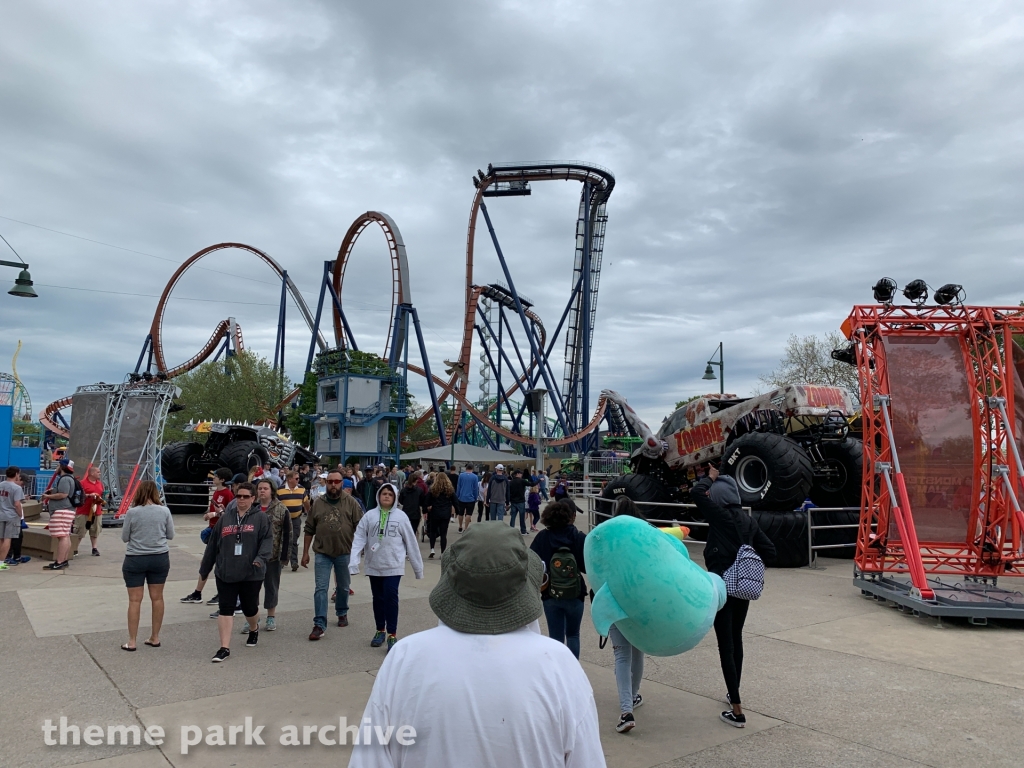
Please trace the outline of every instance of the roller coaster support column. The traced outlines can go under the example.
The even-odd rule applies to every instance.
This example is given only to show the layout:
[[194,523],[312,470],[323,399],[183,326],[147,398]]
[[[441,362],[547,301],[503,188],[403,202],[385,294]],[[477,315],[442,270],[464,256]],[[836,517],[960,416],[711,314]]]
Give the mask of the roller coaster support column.
[[[531,351],[536,360],[541,361],[541,353],[534,337],[531,333],[530,322],[525,313],[509,269],[500,247],[485,203],[481,201],[480,210],[484,215],[491,238],[517,311],[523,324],[524,330],[530,341]],[[572,434],[560,405],[556,405],[555,410],[560,424],[566,435]],[[549,391],[555,391],[554,384],[546,369],[541,365],[541,372]]]
[[[408,334],[407,329],[408,317],[412,318],[427,384],[441,445],[448,445],[434,382],[427,355],[418,314],[414,306],[410,304],[403,303],[396,307],[395,320],[389,354],[389,365],[394,369],[399,363],[399,352],[404,346],[405,358],[402,363],[407,379],[408,371]],[[453,425],[453,443],[456,433],[456,425]]]
[[[590,208],[592,189],[590,182],[585,182],[583,190],[583,208],[586,213],[584,217],[584,236],[581,277],[582,302],[580,319],[582,335],[582,409],[579,415],[581,427],[589,412],[589,382],[591,351],[591,316],[592,298],[591,271],[591,221]],[[590,448],[590,444],[596,442],[586,435],[581,442],[585,453]]]
[[[334,263],[333,261],[324,261],[324,272],[315,317],[313,321],[312,337],[305,370],[306,374],[311,371],[319,332],[326,293],[329,291],[343,324],[344,332],[350,347],[358,352],[358,347],[355,341],[353,333],[342,308],[340,299],[332,284],[331,275]],[[344,339],[337,340],[341,346],[345,346]],[[285,273],[285,281],[287,284],[287,273]],[[282,369],[283,367],[283,351],[282,353]]]
[[147,335],[134,372],[138,375],[142,364],[143,359],[146,358],[147,350],[149,354],[147,366],[147,371],[151,371],[153,354],[152,343],[152,334],[147,334]]
[[285,343],[287,288],[288,274],[286,270],[282,274],[282,287],[280,301],[276,342],[275,340],[274,370],[279,371],[280,390],[279,399],[284,399],[284,365]]

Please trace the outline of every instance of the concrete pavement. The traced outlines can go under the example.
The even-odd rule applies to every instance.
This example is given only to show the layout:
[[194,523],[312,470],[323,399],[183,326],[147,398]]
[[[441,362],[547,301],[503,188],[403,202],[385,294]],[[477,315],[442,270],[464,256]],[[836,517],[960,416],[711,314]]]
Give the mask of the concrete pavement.
[[[198,517],[177,516],[162,648],[123,652],[127,599],[119,571],[124,549],[117,530],[105,529],[100,539],[101,558],[80,555],[67,571],[50,575],[37,561],[0,573],[0,647],[5,658],[4,696],[0,714],[0,752],[3,766],[63,766],[93,764],[97,768],[301,764],[325,758],[344,766],[346,747],[317,745],[285,747],[276,744],[281,724],[323,724],[359,718],[384,654],[368,645],[373,626],[367,581],[356,578],[348,628],[329,627],[323,640],[310,644],[313,582],[311,570],[283,573],[278,632],[262,632],[257,649],[244,649],[242,634],[232,637],[232,658],[218,666],[208,661],[218,644],[210,607],[177,602],[194,587],[200,552]],[[588,616],[584,619],[581,661],[595,690],[608,766],[892,766],[1018,766],[1024,749],[1024,636],[1018,626],[971,627],[964,623],[914,618],[863,599],[852,585],[850,561],[823,560],[826,571],[770,570],[764,597],[752,606],[747,624],[743,695],[751,723],[741,731],[718,722],[724,691],[713,633],[690,653],[670,658],[647,658],[643,688],[645,706],[636,712],[638,727],[626,736],[613,732],[618,713],[611,648],[601,650]],[[167,737],[163,746],[45,746],[42,727],[48,717],[56,724],[62,715],[75,725],[163,725]],[[182,724],[242,724],[246,716],[265,726],[266,746],[198,746],[181,755],[178,730]],[[426,597],[439,576],[440,562],[425,559],[426,579],[403,578],[399,637],[435,625]]]

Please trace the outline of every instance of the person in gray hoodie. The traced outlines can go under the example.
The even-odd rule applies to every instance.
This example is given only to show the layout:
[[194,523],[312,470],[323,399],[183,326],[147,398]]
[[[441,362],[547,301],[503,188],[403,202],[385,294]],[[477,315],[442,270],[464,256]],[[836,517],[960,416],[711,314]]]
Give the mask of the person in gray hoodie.
[[506,506],[509,501],[509,481],[504,472],[503,464],[498,464],[489,482],[487,492],[487,498],[490,520],[503,520]]
[[361,556],[365,556],[366,573],[370,581],[376,631],[371,643],[371,647],[379,647],[386,642],[388,652],[397,641],[397,626],[399,602],[399,583],[405,572],[405,560],[411,561],[416,580],[423,579],[423,562],[415,534],[407,516],[397,503],[397,488],[386,482],[377,492],[377,505],[366,513],[357,525],[351,551],[349,571],[356,576],[359,572]]
[[247,619],[249,630],[246,647],[256,647],[258,639],[259,595],[273,550],[273,532],[270,518],[253,505],[257,492],[251,483],[241,483],[236,488],[234,501],[236,505],[234,513],[225,510],[210,535],[200,567],[200,576],[204,581],[215,566],[219,601],[218,626],[221,646],[212,659],[214,663],[223,662],[230,654],[229,646],[236,600],[240,602],[243,614]]

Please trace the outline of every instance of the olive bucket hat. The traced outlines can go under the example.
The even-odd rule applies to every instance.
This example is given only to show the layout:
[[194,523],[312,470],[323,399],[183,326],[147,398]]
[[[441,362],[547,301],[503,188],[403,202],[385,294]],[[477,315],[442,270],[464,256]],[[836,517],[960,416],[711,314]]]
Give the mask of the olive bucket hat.
[[442,622],[456,631],[473,634],[503,634],[525,626],[539,618],[543,611],[540,590],[544,569],[540,558],[528,548],[519,532],[500,521],[488,521],[474,525],[443,553],[441,562],[442,572],[440,580],[431,593],[429,601],[432,610]]

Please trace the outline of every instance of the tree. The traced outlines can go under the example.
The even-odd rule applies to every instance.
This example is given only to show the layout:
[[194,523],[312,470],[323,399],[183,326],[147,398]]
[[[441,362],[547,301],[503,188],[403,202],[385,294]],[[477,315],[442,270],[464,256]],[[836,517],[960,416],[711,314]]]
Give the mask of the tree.
[[309,372],[305,376],[300,393],[286,408],[285,424],[294,440],[303,446],[313,446],[315,438],[315,427],[311,421],[302,416],[306,415],[315,414],[317,410],[317,388],[318,380],[315,373]]
[[801,337],[792,334],[787,341],[785,353],[778,367],[769,373],[758,377],[761,382],[770,387],[777,387],[792,383],[807,383],[825,386],[843,387],[855,393],[860,392],[856,368],[846,363],[831,359],[831,351],[848,343],[845,337],[837,332],[831,332],[823,337],[812,335]]
[[679,409],[690,402],[699,399],[703,395],[695,395],[683,400],[677,401],[675,405],[675,410]]
[[[281,383],[280,371],[275,371],[267,360],[249,351],[243,351],[222,361],[209,361],[186,373],[175,378],[174,382],[182,391],[177,403],[184,408],[169,415],[165,431],[165,441],[193,440],[194,436],[182,430],[189,422],[202,420],[252,422],[277,418],[271,409],[280,401]],[[285,379],[285,390],[290,392],[291,384]]]

